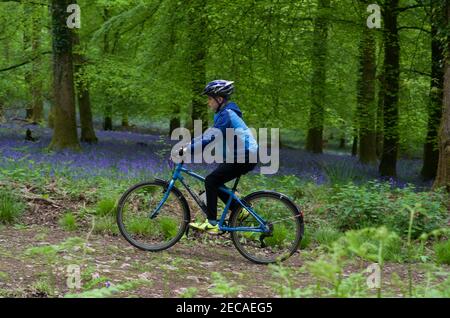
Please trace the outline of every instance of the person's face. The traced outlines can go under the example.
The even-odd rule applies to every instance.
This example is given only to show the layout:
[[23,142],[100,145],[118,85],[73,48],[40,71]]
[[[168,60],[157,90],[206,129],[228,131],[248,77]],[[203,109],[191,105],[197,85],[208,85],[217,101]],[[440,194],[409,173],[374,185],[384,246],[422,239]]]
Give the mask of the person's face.
[[211,110],[216,111],[220,105],[218,104],[223,102],[223,97],[218,97],[214,98],[210,96],[208,96],[208,105]]

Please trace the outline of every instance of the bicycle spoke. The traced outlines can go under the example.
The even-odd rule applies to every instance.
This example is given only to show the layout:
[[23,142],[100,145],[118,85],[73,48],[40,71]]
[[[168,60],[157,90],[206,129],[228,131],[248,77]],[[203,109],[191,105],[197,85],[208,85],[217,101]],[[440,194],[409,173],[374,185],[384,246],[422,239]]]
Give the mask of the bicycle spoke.
[[[233,232],[232,236],[236,246],[243,255],[253,261],[260,263],[270,263],[285,259],[291,255],[297,248],[301,237],[302,225],[302,219],[293,206],[278,196],[271,194],[263,193],[258,196],[251,197],[245,200],[251,204],[252,208],[260,217],[266,221],[270,229],[270,233]],[[236,214],[233,221],[233,227],[258,227],[259,223],[251,214],[241,218]]]
[[151,219],[150,214],[157,208],[164,196],[166,188],[162,184],[154,183],[146,183],[138,186],[128,191],[122,198],[119,206],[118,223],[122,233],[129,242],[142,249],[149,250],[159,250],[167,248],[174,244],[183,234],[185,230],[188,218],[186,215],[186,207],[177,195],[173,192],[171,192],[164,203],[161,207],[156,218]]

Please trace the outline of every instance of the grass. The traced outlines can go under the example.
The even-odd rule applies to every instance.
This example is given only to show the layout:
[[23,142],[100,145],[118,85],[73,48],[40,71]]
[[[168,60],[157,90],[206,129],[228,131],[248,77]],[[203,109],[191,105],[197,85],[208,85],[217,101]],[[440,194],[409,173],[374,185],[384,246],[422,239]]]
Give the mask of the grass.
[[233,282],[228,281],[223,275],[217,272],[212,272],[211,277],[213,282],[213,286],[208,291],[214,295],[218,295],[222,297],[236,297],[243,288],[244,287]]
[[104,198],[98,202],[96,207],[95,214],[98,216],[110,216],[115,215],[116,207],[116,200],[111,198]]
[[161,217],[160,221],[159,219],[159,224],[163,233],[166,239],[167,238],[171,238],[175,237],[178,231],[178,225],[177,221],[171,218],[167,217]]
[[34,247],[29,248],[24,252],[26,256],[43,256],[48,258],[52,258],[56,257],[57,253],[62,251],[69,250],[79,247],[84,244],[85,241],[79,237],[70,237],[64,241],[59,244],[49,245]]
[[115,220],[110,216],[103,216],[105,217],[100,217],[95,219],[95,222],[93,232],[96,234],[119,234],[119,232],[117,224]]
[[150,285],[151,282],[143,280],[133,280],[127,282],[115,285],[108,285],[104,287],[89,290],[79,293],[69,293],[64,296],[66,298],[107,298],[124,291],[130,291],[140,286],[145,285]]
[[77,230],[78,227],[76,219],[73,213],[71,212],[66,212],[59,220],[59,224],[64,230],[69,231],[73,231]]
[[450,265],[450,240],[447,240],[442,242],[438,242],[434,244],[434,249],[436,256],[436,260],[438,264],[445,264]]
[[311,236],[308,230],[305,230],[303,237],[300,244],[300,249],[305,249],[309,247],[312,241]]
[[0,271],[0,281],[5,281],[9,280],[10,277],[8,273]]
[[46,296],[54,296],[55,290],[54,286],[48,277],[43,277],[38,280],[31,285],[31,288],[34,292],[38,293],[43,294]]
[[195,297],[198,293],[198,289],[194,287],[190,287],[185,290],[178,296],[181,298],[191,298]]
[[334,242],[340,238],[343,234],[336,229],[330,226],[323,226],[318,228],[314,231],[313,238],[314,241],[321,245],[330,246]]
[[12,190],[8,189],[0,189],[0,223],[7,224],[12,224],[24,213],[25,209],[25,205],[21,199]]

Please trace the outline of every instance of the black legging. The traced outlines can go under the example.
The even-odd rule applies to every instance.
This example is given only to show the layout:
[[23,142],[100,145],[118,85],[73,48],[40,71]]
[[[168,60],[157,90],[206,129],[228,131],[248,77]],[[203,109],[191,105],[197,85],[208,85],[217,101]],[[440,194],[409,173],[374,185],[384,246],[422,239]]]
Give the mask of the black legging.
[[[222,163],[210,174],[205,178],[205,186],[206,192],[207,204],[208,220],[217,220],[217,197],[219,196],[222,201],[226,204],[229,198],[229,195],[223,192],[218,190],[220,186],[222,186],[227,182],[249,172],[254,169],[257,164],[255,163]],[[237,202],[233,200],[231,203],[230,208],[233,211],[236,206]]]

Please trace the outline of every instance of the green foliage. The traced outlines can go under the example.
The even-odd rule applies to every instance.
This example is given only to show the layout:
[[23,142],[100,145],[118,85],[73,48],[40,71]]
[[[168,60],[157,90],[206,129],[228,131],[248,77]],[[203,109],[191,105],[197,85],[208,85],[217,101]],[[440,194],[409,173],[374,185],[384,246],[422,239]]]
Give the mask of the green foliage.
[[4,281],[3,282],[7,281],[10,277],[8,273],[0,271],[0,281]]
[[279,280],[279,281],[273,284],[273,287],[279,296],[283,298],[295,298],[302,297],[310,295],[309,290],[305,290],[302,288],[295,288],[292,282],[292,278],[293,272],[288,268],[281,265],[283,264],[269,264],[269,268],[273,276]]
[[382,264],[384,260],[401,262],[405,256],[405,251],[401,248],[406,243],[394,232],[388,231],[386,227],[382,227],[378,228],[366,228],[358,230],[347,231],[341,239],[337,241],[337,244],[343,246],[350,256],[355,255],[367,261],[377,262]]
[[332,164],[322,164],[320,165],[325,172],[329,182],[334,185],[344,184],[346,183],[360,181],[363,177],[355,164],[355,163],[349,160],[339,160]]
[[265,239],[266,244],[273,247],[282,245],[288,238],[288,237],[293,235],[290,233],[289,229],[284,226],[281,223],[280,225],[276,225],[274,226],[273,235]]
[[178,296],[181,298],[191,298],[195,297],[198,293],[198,289],[194,287],[189,287]]
[[133,280],[125,283],[114,285],[111,284],[109,287],[104,287],[90,290],[79,293],[69,293],[63,296],[65,298],[107,298],[121,292],[128,291],[132,290],[142,285],[147,285],[151,282],[144,280]]
[[305,249],[310,246],[312,240],[308,230],[305,229],[305,231],[302,239],[300,245],[300,249]]
[[318,243],[318,244],[327,246],[331,246],[332,243],[337,240],[342,236],[342,233],[340,232],[336,229],[330,226],[325,225],[320,227],[314,231],[314,236],[313,240]]
[[36,293],[43,294],[46,296],[54,296],[55,291],[55,287],[50,278],[46,277],[42,277],[31,285],[31,289]]
[[83,246],[85,242],[85,240],[79,237],[71,237],[58,244],[41,246],[28,248],[24,253],[25,255],[30,256],[44,256],[48,259],[53,259],[58,253],[67,250],[71,250]]
[[178,227],[179,225],[177,221],[172,218],[168,217],[161,217],[161,219],[159,219],[159,224],[161,229],[163,233],[166,238],[171,238],[175,237],[178,232]]
[[68,231],[75,231],[78,227],[75,215],[71,212],[67,212],[60,218],[59,223],[62,228]]
[[0,223],[9,224],[13,223],[24,213],[25,209],[25,205],[21,199],[21,198],[16,195],[12,190],[6,188],[0,188]]
[[217,272],[213,272],[211,275],[213,283],[213,287],[212,287],[208,290],[215,295],[218,295],[224,297],[236,297],[243,287],[232,282],[230,282],[221,274]]
[[118,234],[119,232],[117,224],[115,220],[110,216],[103,216],[105,217],[100,217],[95,219],[94,227],[93,232],[97,234]]
[[447,240],[442,242],[438,242],[434,244],[434,250],[436,254],[436,259],[439,264],[445,264],[450,265],[450,240]]
[[98,216],[111,216],[115,215],[116,211],[116,200],[112,198],[104,198],[97,203],[95,213]]
[[416,206],[416,214],[411,236],[415,238],[424,232],[429,232],[445,225],[448,218],[448,214],[446,210],[447,195],[441,192],[414,192],[412,187],[408,187],[391,191],[389,185],[385,183],[370,182],[366,185],[357,186],[353,184],[348,184],[339,188],[338,192],[331,196],[328,206],[330,218],[335,220],[336,226],[341,230],[355,229],[373,226],[385,225],[389,228],[396,231],[403,236],[407,234],[409,222],[409,212],[404,206]]

